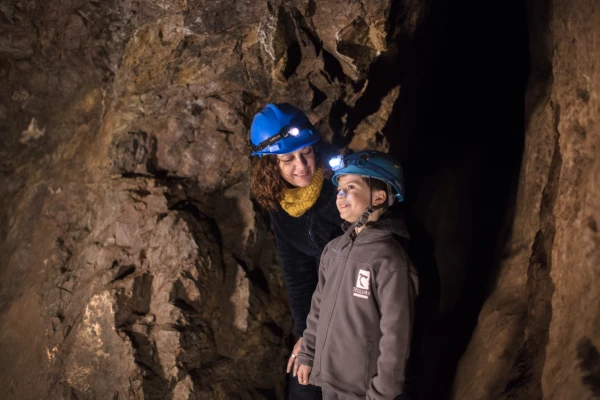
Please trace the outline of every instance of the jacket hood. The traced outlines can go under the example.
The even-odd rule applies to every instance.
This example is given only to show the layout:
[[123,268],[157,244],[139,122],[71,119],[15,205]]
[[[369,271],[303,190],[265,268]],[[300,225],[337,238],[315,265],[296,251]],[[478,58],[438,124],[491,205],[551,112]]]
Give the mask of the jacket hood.
[[386,211],[379,220],[371,223],[367,223],[366,225],[368,228],[386,231],[390,232],[395,235],[405,238],[409,239],[410,237],[408,230],[406,226],[405,219],[403,214],[393,213],[389,211]]
[[346,221],[342,224],[342,229],[346,232],[331,246],[338,251],[342,249],[353,240],[364,242],[374,241],[389,236],[397,236],[406,239],[411,239],[404,220],[404,215],[400,213],[393,213],[388,210],[382,215],[378,221],[368,222],[358,236],[353,237],[356,222],[351,224]]
[[[379,220],[372,222],[367,222],[365,226],[367,228],[389,232],[395,235],[408,239],[410,239],[410,235],[406,226],[404,215],[403,213],[392,212],[388,210],[381,216]],[[342,224],[342,231],[350,233],[354,230],[356,223],[350,223],[345,220]]]

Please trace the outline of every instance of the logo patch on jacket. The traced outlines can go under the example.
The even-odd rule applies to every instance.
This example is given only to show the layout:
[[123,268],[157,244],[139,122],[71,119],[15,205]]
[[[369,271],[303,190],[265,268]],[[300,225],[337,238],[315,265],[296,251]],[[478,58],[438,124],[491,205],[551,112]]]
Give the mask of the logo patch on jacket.
[[356,285],[353,289],[353,295],[357,297],[368,299],[370,292],[369,288],[370,278],[370,271],[366,271],[359,268]]

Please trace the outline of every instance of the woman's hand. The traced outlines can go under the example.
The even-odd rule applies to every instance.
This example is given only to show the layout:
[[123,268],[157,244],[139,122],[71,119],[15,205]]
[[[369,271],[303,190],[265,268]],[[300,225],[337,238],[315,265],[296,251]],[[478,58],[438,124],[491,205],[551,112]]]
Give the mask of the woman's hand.
[[300,365],[298,369],[298,380],[301,385],[308,385],[310,373],[311,373],[312,367],[305,365]]
[[289,373],[292,369],[292,365],[293,367],[293,376],[295,377],[297,374],[299,365],[298,362],[297,357],[301,347],[302,339],[301,337],[296,343],[293,348],[292,353],[288,361],[286,372]]

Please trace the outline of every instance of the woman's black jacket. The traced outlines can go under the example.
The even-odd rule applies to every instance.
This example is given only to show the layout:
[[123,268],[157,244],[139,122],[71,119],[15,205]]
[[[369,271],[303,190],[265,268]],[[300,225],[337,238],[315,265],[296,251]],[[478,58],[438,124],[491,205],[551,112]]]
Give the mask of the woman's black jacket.
[[328,242],[343,233],[341,229],[342,220],[335,204],[336,196],[336,189],[330,180],[325,179],[319,197],[314,205],[300,217],[293,217],[279,207],[270,213],[285,284],[287,290],[292,316],[295,323],[294,332],[297,337],[301,337],[306,325],[306,319],[310,311],[312,296],[318,281],[318,270],[321,253]]

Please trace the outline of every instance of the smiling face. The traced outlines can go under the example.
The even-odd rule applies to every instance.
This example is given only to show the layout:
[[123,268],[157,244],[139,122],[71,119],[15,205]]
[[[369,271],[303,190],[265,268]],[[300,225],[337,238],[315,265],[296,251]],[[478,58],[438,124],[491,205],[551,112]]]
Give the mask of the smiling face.
[[277,156],[279,170],[280,168],[281,175],[287,182],[296,187],[304,187],[309,186],[315,173],[316,167],[316,162],[314,150],[312,146],[308,146],[294,152]]
[[[373,189],[372,192],[369,187],[368,180],[358,175],[343,175],[338,177],[338,190],[336,200],[336,205],[340,214],[341,218],[351,223],[356,222],[370,205],[379,205],[386,201],[387,197],[386,191]],[[372,202],[369,201],[372,194]]]

